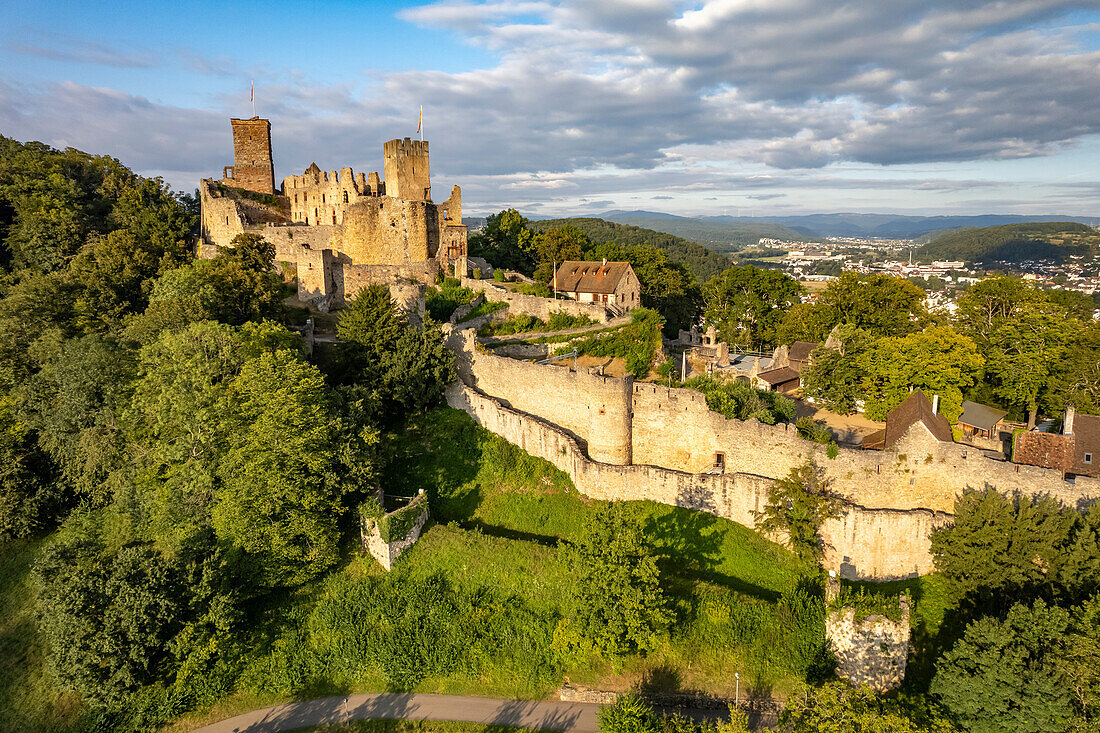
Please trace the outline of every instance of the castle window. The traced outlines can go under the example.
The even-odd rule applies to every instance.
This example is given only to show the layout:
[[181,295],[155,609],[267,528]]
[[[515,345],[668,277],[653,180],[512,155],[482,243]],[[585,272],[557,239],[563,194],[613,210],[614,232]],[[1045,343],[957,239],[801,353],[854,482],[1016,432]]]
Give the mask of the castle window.
[[343,201],[345,204],[349,202],[349,196],[347,191],[345,190],[343,193]]
[[322,195],[322,204],[326,203],[326,197],[324,193]]
[[333,211],[332,216],[332,223],[334,226],[337,222],[337,215],[335,211]]
[[724,452],[716,452],[715,454],[714,467],[724,471],[725,467],[725,459],[726,457]]
[[1090,453],[1085,453],[1084,456],[1084,463],[1087,464],[1092,464],[1092,454]]

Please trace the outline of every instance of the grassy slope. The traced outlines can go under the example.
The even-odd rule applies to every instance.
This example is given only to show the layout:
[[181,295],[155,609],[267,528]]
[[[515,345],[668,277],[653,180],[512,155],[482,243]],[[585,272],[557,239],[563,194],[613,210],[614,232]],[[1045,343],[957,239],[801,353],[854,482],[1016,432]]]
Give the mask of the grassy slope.
[[582,231],[596,244],[611,242],[623,246],[646,245],[665,251],[669,259],[686,267],[700,284],[704,283],[730,266],[732,262],[728,258],[701,245],[667,233],[591,218],[567,218],[529,222],[530,228],[538,232],[567,225],[575,226]]
[[[434,501],[435,521],[400,561],[414,576],[442,572],[461,588],[491,587],[540,611],[561,612],[572,590],[573,579],[563,557],[561,543],[580,536],[599,504],[576,493],[566,475],[477,427],[464,413],[446,409],[422,415],[406,434],[394,437],[394,459],[384,481],[389,491],[409,495],[424,487]],[[659,552],[678,620],[668,641],[647,658],[628,658],[617,669],[600,660],[574,660],[564,674],[574,682],[621,690],[643,682],[659,688],[695,689],[731,695],[732,672],[741,671],[743,690],[782,693],[801,679],[786,663],[783,605],[775,602],[811,570],[782,548],[739,525],[705,514],[648,502],[630,505]],[[41,541],[8,544],[0,585],[3,630],[0,669],[0,719],[16,722],[7,729],[71,729],[81,707],[70,695],[57,691],[44,672],[42,643],[33,626],[33,591],[28,582],[29,565]],[[278,645],[301,643],[293,628],[301,628],[318,598],[339,590],[341,581],[383,572],[372,559],[355,557],[328,578],[301,590],[269,615],[269,644],[258,646],[252,669],[264,669],[264,662]],[[290,698],[242,683],[239,691],[210,709],[187,716],[165,730],[180,731],[284,700],[385,689],[384,681],[368,675],[347,686],[310,679]],[[423,680],[417,691],[519,697],[551,696],[555,684],[534,681],[520,669],[492,668],[476,679],[461,675]],[[908,587],[917,600],[915,619],[919,639],[934,631],[943,615],[942,594],[934,577],[887,585],[893,591]]]
[[20,730],[50,731],[71,729],[79,717],[82,707],[75,696],[59,689],[45,668],[45,643],[37,628],[35,609],[36,591],[30,577],[30,570],[38,549],[44,544],[43,540],[23,540],[5,544],[0,552],[0,679],[0,727],[7,731]]

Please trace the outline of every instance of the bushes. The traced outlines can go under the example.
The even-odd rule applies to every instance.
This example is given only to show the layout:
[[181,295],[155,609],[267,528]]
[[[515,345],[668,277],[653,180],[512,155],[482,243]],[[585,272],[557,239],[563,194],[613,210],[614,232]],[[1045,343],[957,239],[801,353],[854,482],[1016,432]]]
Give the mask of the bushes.
[[507,598],[484,589],[474,592],[460,592],[439,574],[417,579],[399,571],[384,576],[350,579],[340,575],[331,580],[313,610],[270,645],[264,656],[254,661],[245,677],[249,687],[286,694],[300,691],[312,683],[323,682],[344,687],[381,677],[391,690],[410,690],[427,678],[462,676],[475,679],[490,665],[526,672],[529,686],[547,685],[559,671],[549,646],[553,617],[535,612],[518,599]]
[[788,422],[795,418],[795,403],[791,399],[773,392],[753,389],[744,381],[720,381],[708,375],[690,378],[684,386],[704,393],[709,408],[731,419],[745,420],[756,419],[763,423],[771,425],[780,422]]
[[645,308],[638,308],[631,312],[631,323],[613,331],[596,334],[558,349],[555,354],[570,353],[575,346],[581,355],[625,358],[627,371],[639,379],[644,378],[649,372],[660,343],[663,320],[657,312]]
[[855,620],[858,622],[871,615],[880,615],[895,621],[900,621],[902,616],[899,595],[877,591],[874,586],[869,586],[864,584],[854,585],[846,581],[840,581],[840,591],[836,598],[828,604],[828,610],[832,611],[845,607],[855,607]]
[[822,423],[818,423],[808,416],[797,418],[795,424],[800,436],[808,440],[827,446],[827,456],[831,459],[836,458],[839,452],[837,444],[827,426]]
[[[593,320],[584,315],[574,316],[559,311],[550,314],[548,321],[543,321],[535,317],[527,315],[514,315],[502,322],[494,324],[487,324],[479,330],[479,335],[483,336],[496,335],[506,335],[531,331],[555,331],[581,327],[594,324]],[[493,304],[500,308],[507,307],[505,303]],[[486,312],[499,309],[494,308]]]
[[383,542],[389,543],[402,541],[407,537],[420,518],[427,510],[427,500],[425,496],[419,495],[410,501],[408,505],[377,519],[380,536]]
[[471,290],[461,286],[460,281],[454,278],[444,278],[439,288],[431,287],[426,288],[426,309],[430,317],[435,321],[443,323],[448,322],[455,310],[461,305],[471,302],[476,294]]

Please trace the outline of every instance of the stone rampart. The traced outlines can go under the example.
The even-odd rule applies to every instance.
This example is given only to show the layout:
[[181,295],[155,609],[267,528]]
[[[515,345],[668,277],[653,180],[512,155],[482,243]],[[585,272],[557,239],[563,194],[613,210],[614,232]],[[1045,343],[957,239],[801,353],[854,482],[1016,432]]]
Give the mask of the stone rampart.
[[585,316],[598,323],[605,323],[611,318],[606,307],[597,304],[541,297],[513,292],[496,284],[492,281],[462,277],[461,285],[477,292],[482,292],[489,302],[504,302],[508,304],[510,315],[525,315],[548,321],[552,313],[563,313],[576,317]]
[[[1050,495],[1071,506],[1083,505],[1100,494],[1098,480],[1079,477],[1075,483],[1063,482],[1060,472],[991,460],[972,448],[939,442],[918,422],[892,451],[841,449],[836,459],[828,459],[824,447],[800,437],[793,425],[731,420],[708,409],[702,393],[529,363],[493,354],[478,346],[474,332],[452,330],[449,339],[462,382],[473,390],[454,401],[487,428],[534,455],[543,457],[570,475],[579,491],[602,499],[646,499],[710,512],[751,527],[773,481],[812,457],[824,471],[831,488],[846,501],[844,513],[821,526],[826,566],[849,578],[901,578],[932,571],[929,537],[932,530],[949,522],[955,496],[968,487],[991,485],[1002,491]],[[713,471],[719,453],[724,470]]]
[[[557,425],[512,408],[474,388],[458,382],[447,390],[447,404],[470,414],[478,424],[534,456],[545,459],[570,476],[578,492],[600,500],[649,500],[699,511],[705,511],[749,527],[755,527],[755,512],[763,511],[773,479],[748,473],[694,474],[652,466],[612,465],[588,459],[576,438]],[[927,531],[937,519],[927,510],[897,511],[870,510],[847,503],[840,519],[824,524],[821,534],[827,548],[824,566],[852,579],[894,579],[929,573],[933,568]],[[908,538],[902,544],[880,532],[886,527]]]
[[976,448],[937,441],[918,423],[892,450],[876,451],[841,447],[835,460],[827,458],[825,446],[801,438],[793,424],[768,425],[755,421],[730,420],[708,408],[704,395],[694,390],[670,388],[648,383],[633,384],[632,442],[634,461],[696,472],[714,468],[720,453],[726,470],[781,477],[811,457],[823,469],[832,489],[858,505],[870,508],[909,509],[922,508],[942,512],[952,511],[955,497],[966,488],[992,485],[1006,493],[1047,494],[1072,507],[1100,497],[1100,480],[1080,476],[1072,483],[1064,481],[1060,472],[991,459]]

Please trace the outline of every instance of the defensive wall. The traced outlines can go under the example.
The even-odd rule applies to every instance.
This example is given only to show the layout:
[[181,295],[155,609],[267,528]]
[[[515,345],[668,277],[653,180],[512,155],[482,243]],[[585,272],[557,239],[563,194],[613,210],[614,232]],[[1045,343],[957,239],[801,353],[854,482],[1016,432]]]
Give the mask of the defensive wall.
[[525,315],[548,321],[552,313],[563,313],[575,317],[585,316],[598,323],[605,323],[611,318],[605,306],[597,304],[540,297],[511,291],[496,284],[492,281],[462,277],[460,285],[476,292],[482,292],[487,301],[508,303],[509,315]]
[[[1071,506],[1081,506],[1100,494],[1100,482],[1081,477],[1074,483],[1063,481],[1060,472],[996,461],[969,447],[937,442],[918,422],[894,448],[885,452],[842,448],[834,460],[827,457],[824,446],[801,438],[793,425],[731,420],[708,409],[702,393],[563,369],[500,357],[479,347],[473,330],[452,330],[449,338],[462,384],[451,389],[448,403],[467,411],[483,426],[568,473],[581,493],[603,499],[647,499],[709,512],[751,527],[773,481],[812,457],[823,470],[832,490],[846,501],[841,515],[822,524],[826,566],[847,578],[889,579],[932,571],[929,538],[932,529],[949,522],[955,496],[968,487],[993,486],[1005,493],[1048,494]],[[723,454],[724,471],[714,470],[717,453]]]

